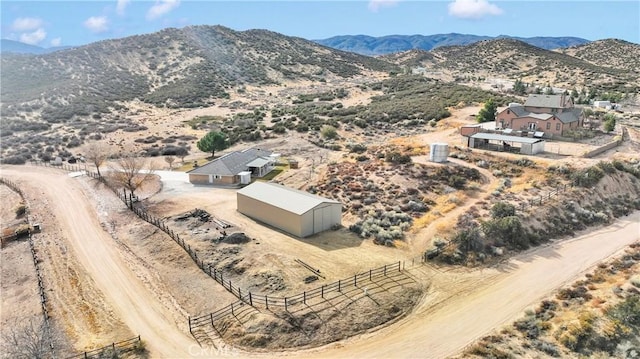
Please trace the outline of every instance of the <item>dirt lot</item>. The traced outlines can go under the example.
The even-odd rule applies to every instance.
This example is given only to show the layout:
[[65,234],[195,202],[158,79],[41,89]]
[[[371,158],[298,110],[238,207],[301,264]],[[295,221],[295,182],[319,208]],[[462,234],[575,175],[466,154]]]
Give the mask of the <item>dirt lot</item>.
[[[330,324],[319,327],[322,336],[287,337],[282,331],[278,340],[262,345],[260,335],[272,328],[286,328],[284,314],[262,313],[253,315],[244,325],[228,323],[228,338],[239,347],[284,348],[297,345],[311,346],[342,340],[319,348],[296,351],[255,353],[228,346],[215,335],[201,347],[189,334],[186,317],[208,313],[238,300],[200,270],[183,250],[162,232],[133,216],[108,189],[85,177],[71,177],[59,170],[27,166],[2,166],[2,175],[17,182],[26,193],[34,220],[43,223],[44,232],[36,236],[38,249],[43,255],[45,283],[51,299],[51,311],[76,351],[89,349],[141,334],[153,357],[204,357],[210,345],[244,356],[351,357],[412,357],[417,356],[446,357],[495,327],[513,319],[522,309],[625,245],[640,239],[639,214],[617,221],[614,226],[528,252],[495,268],[480,270],[418,266],[406,270],[412,284],[378,292],[367,298],[361,292],[351,301],[318,312],[319,322],[332,320]],[[264,226],[236,212],[235,190],[155,182],[140,190],[141,206],[164,219],[194,248],[227,271],[234,283],[261,293],[287,296],[396,261],[410,261],[430,246],[434,236],[455,227],[455,218],[485,200],[500,183],[493,172],[469,162],[453,160],[447,165],[427,164],[425,142],[459,143],[458,125],[472,122],[471,116],[479,108],[464,108],[421,135],[369,141],[368,146],[386,145],[414,152],[414,163],[426,166],[463,166],[476,169],[483,176],[469,189],[440,194],[432,199],[436,215],[417,218],[405,241],[398,241],[395,247],[375,245],[372,240],[359,238],[345,228],[299,240]],[[300,161],[300,170],[288,169],[275,179],[294,188],[307,188],[326,179],[327,168],[341,161],[354,162],[353,154],[319,149],[296,133],[289,137],[265,141],[259,145]],[[224,231],[245,233],[250,240],[235,244],[217,240],[221,230],[212,222],[201,222],[194,218],[179,220],[180,216],[198,208],[231,225]],[[3,249],[3,308],[28,287],[29,261],[16,260],[22,282],[13,284],[5,300],[5,259],[21,242]],[[374,333],[372,326],[385,325],[375,319],[349,333],[348,325],[364,318],[383,319],[380,313],[398,302],[405,307],[400,315],[392,315],[396,323]],[[305,284],[311,273],[296,262],[296,258],[320,270],[325,277]],[[162,113],[151,113],[147,120],[158,131],[166,131]],[[196,113],[178,115],[168,131],[182,131],[182,121]],[[577,161],[573,158],[550,156],[539,161]],[[345,216],[345,226],[357,222],[356,215]],[[578,165],[588,165],[600,159],[580,160]],[[108,138],[114,143],[126,143],[126,139]],[[154,161],[159,166],[167,166],[160,157]],[[526,177],[516,184],[526,188]],[[400,287],[411,295],[398,295]],[[245,333],[254,334],[247,343]],[[314,318],[307,326],[318,325]],[[361,312],[347,306],[360,306]],[[196,152],[191,158],[205,155]],[[371,299],[383,305],[372,305]]]

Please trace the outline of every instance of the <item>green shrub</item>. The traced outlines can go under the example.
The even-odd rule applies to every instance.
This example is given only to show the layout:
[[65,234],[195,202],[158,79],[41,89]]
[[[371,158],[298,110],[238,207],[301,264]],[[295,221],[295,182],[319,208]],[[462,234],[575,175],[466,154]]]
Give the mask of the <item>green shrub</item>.
[[492,208],[491,209],[491,215],[494,219],[507,217],[511,216],[515,216],[516,212],[516,209],[514,205],[506,202],[499,202],[495,204],[494,204]]
[[23,216],[26,212],[26,206],[23,204],[21,204],[16,207],[15,212],[16,218]]
[[597,166],[593,166],[585,170],[579,171],[574,172],[571,176],[574,185],[582,187],[592,187],[596,185],[604,176],[604,171]]

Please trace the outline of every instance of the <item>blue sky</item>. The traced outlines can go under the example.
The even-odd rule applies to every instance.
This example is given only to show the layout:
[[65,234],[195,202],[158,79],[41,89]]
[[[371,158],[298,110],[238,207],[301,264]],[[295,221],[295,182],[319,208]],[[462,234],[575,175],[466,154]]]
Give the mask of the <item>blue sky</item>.
[[320,39],[338,35],[351,35],[362,34],[376,36],[398,34],[407,35],[416,34],[427,35],[454,32],[468,34],[496,36],[501,34],[521,37],[544,36],[575,36],[590,40],[616,38],[640,44],[640,0],[616,1],[551,1],[547,0],[529,1],[512,0],[508,1],[482,0],[412,1],[407,0],[311,1],[304,0],[274,1],[155,0],[69,1],[4,1],[0,2],[1,18],[1,37],[44,47],[81,45],[101,40],[154,32],[167,27],[182,27],[190,25],[222,25],[237,30],[264,29],[309,39]]

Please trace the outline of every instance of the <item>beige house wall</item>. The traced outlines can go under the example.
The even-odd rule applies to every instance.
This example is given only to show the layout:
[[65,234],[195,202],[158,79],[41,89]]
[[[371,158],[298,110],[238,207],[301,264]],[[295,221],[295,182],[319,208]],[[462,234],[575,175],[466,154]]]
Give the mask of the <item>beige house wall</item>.
[[239,183],[239,176],[220,176],[220,178],[215,178],[215,175],[201,174],[193,174],[189,173],[189,180],[192,184],[207,185],[231,185]]

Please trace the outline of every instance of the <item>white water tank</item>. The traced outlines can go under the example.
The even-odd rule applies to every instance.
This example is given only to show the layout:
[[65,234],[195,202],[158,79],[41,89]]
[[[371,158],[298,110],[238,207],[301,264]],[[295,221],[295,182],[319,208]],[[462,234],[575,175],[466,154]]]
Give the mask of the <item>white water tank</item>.
[[432,143],[430,149],[430,161],[435,162],[441,163],[442,162],[446,162],[449,154],[448,144],[446,143]]

